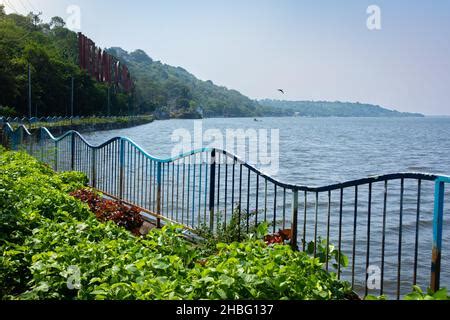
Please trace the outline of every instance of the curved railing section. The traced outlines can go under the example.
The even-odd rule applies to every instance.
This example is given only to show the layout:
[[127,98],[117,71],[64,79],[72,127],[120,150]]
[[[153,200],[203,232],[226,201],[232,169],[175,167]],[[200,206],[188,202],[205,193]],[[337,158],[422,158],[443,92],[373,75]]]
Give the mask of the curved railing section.
[[[441,259],[444,198],[444,184],[450,182],[450,177],[421,173],[399,173],[377,176],[320,187],[314,187],[284,183],[263,173],[234,155],[222,150],[211,148],[200,149],[168,159],[160,159],[151,155],[130,139],[122,137],[114,138],[100,145],[92,145],[78,132],[70,131],[59,137],[54,137],[48,129],[42,128],[30,132],[24,125],[15,130],[7,123],[3,127],[2,142],[17,150],[24,150],[53,167],[57,171],[79,171],[87,174],[91,186],[109,196],[135,206],[154,218],[159,227],[164,220],[179,223],[191,229],[208,229],[213,232],[234,224],[242,238],[262,222],[268,223],[273,234],[282,229],[290,232],[291,246],[323,258],[327,269],[350,282],[355,290],[365,294],[392,294],[398,296],[411,291],[411,285],[431,286],[435,291],[441,284],[441,269],[450,267],[450,259]],[[443,280],[450,286],[448,273]],[[430,256],[432,265],[430,278]],[[336,265],[335,260],[343,262]]]

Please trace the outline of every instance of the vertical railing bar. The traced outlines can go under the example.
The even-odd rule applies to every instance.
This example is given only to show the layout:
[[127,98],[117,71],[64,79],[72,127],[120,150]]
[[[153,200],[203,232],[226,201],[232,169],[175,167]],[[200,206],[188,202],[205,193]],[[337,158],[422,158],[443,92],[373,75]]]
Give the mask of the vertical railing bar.
[[118,169],[117,164],[117,158],[118,152],[117,145],[117,141],[118,140],[114,141],[112,145],[111,160],[111,194],[117,197],[117,187],[118,183],[117,180],[117,176],[116,174]]
[[148,158],[144,156],[145,161],[144,186],[144,208],[148,210],[150,210],[150,200],[147,205],[147,202],[149,198],[149,176],[148,174],[149,160]]
[[331,190],[329,190],[328,193],[328,201],[327,220],[327,228],[326,247],[326,270],[329,271],[329,264],[330,244],[330,236],[331,216]]
[[167,163],[167,169],[166,186],[166,194],[165,198],[166,204],[166,212],[165,216],[168,218],[169,217],[170,205],[170,167],[170,163]]
[[277,219],[276,221],[277,215],[276,217],[277,211],[277,186],[278,185],[274,184],[274,205],[273,222],[273,232],[275,235],[276,231],[276,225]]
[[259,209],[259,175],[257,172],[256,177],[256,196],[255,211],[256,209],[255,223],[256,227],[258,225]]
[[171,203],[171,219],[174,220],[174,210],[175,210],[174,206],[174,202],[175,184],[175,162],[172,162],[172,190]]
[[204,195],[204,215],[205,227],[207,224],[207,210],[209,210],[208,205],[208,201],[209,191],[208,187],[209,179],[208,181],[209,176],[208,169],[209,164],[207,158],[206,158],[207,156],[205,154],[205,183],[204,190],[205,188]]
[[157,228],[161,228],[161,220],[159,216],[161,215],[161,185],[162,171],[162,167],[161,162],[158,162],[157,165],[157,215],[158,213],[157,222]]
[[180,201],[179,194],[179,184],[180,166],[180,161],[178,161],[177,164],[177,170],[176,195],[176,221],[179,222],[179,199]]
[[105,169],[105,188],[106,192],[109,192],[109,183],[110,185],[109,175],[110,169],[108,164],[109,156],[109,144],[105,146],[105,163],[104,161]]
[[242,210],[242,189],[243,171],[243,166],[244,165],[240,164],[239,183],[239,197],[238,216],[238,238],[240,241],[241,237],[241,230]]
[[339,231],[338,250],[338,257],[337,261],[338,267],[338,278],[340,281],[341,275],[341,266],[342,246],[342,232],[343,212],[343,196],[344,190],[342,187],[340,190],[340,200],[339,219]]
[[58,147],[59,142],[57,141],[55,141],[55,168],[55,172],[58,172],[59,166],[58,167],[59,157],[59,145]]
[[191,180],[190,182],[191,170],[191,157],[189,157],[188,167],[188,171],[187,190],[187,204],[186,208],[187,222],[187,226],[189,226],[190,220],[190,186]]
[[356,254],[356,249],[357,229],[358,208],[358,194],[359,196],[358,189],[358,185],[355,186],[354,210],[353,233],[352,254],[352,288],[354,288],[355,282],[355,274]]
[[126,190],[125,195],[124,193],[124,198],[130,200],[131,194],[131,172],[132,168],[131,159],[132,155],[131,148],[131,143],[127,143],[126,153],[125,172],[125,178],[126,184],[124,189]]
[[74,171],[75,161],[75,134],[76,133],[72,132],[71,137],[71,171]]
[[114,165],[114,156],[115,142],[112,142],[110,145],[110,151],[108,159],[109,161],[108,168],[109,166],[109,172],[110,188],[109,193],[112,195],[114,195],[113,190],[113,183]]
[[197,224],[199,228],[201,225],[201,211],[202,207],[201,207],[202,189],[202,167],[203,167],[201,159],[200,158],[199,167],[199,182],[198,201],[198,220]]
[[264,222],[267,222],[268,203],[268,182],[267,178],[264,178],[264,183],[265,188],[264,195]]
[[302,247],[304,253],[306,250],[306,234],[307,216],[307,191],[305,191],[304,194],[304,212],[303,234]]
[[319,194],[320,193],[316,192],[315,203],[315,220],[314,239],[314,251],[313,255],[315,259],[317,256],[317,248],[318,226],[318,220],[319,202]]
[[161,215],[165,215],[164,208],[166,200],[165,197],[165,171],[166,173],[165,165],[167,165],[163,162],[159,162],[161,163],[161,209],[159,214]]
[[225,195],[224,202],[224,228],[226,228],[227,224],[227,210],[228,192],[228,159],[229,158],[225,157],[225,190],[224,197]]
[[291,229],[291,248],[295,251],[299,250],[298,249],[298,223],[299,197],[298,190],[294,188],[293,193],[292,208]]
[[435,182],[435,194],[434,205],[433,228],[433,236],[432,257],[431,270],[430,287],[432,292],[437,292],[440,288],[441,259],[443,227],[444,198],[445,194],[445,184],[439,177]]
[[235,173],[236,159],[233,159],[233,163],[232,170],[233,174],[232,177],[232,198],[231,217],[233,217],[235,208],[234,199],[235,201]]
[[399,232],[399,237],[398,254],[398,258],[397,279],[397,300],[400,300],[401,288],[401,268],[402,248],[403,228],[403,224],[404,194],[404,184],[405,180],[401,178],[401,185],[400,206],[400,211]]
[[150,189],[150,207],[151,207],[153,212],[156,212],[155,207],[155,192],[156,188],[155,181],[155,165],[153,160],[150,160],[150,175],[149,179]]
[[283,222],[282,227],[284,231],[286,228],[286,189],[284,186],[283,191]]
[[141,200],[142,208],[145,208],[146,206],[146,194],[147,196],[146,189],[146,181],[147,175],[146,177],[147,172],[146,170],[147,160],[144,154],[142,152],[141,155],[142,160],[141,175],[141,191],[140,189],[141,195]]
[[221,167],[222,155],[219,151],[216,156],[217,156],[217,165],[216,163],[217,169],[217,173],[218,171],[217,178],[217,206],[216,211],[218,212],[216,220],[217,220],[217,225],[218,225],[220,221],[218,220],[221,218],[219,212],[220,214],[220,197],[221,177]]
[[216,151],[214,148],[211,153],[211,160],[210,181],[210,192],[209,201],[210,223],[210,231],[213,232],[214,230],[214,223],[215,207],[214,209],[215,201],[215,192],[216,170]]
[[417,211],[416,218],[415,243],[414,265],[413,278],[413,284],[416,285],[417,283],[417,278],[418,260],[419,240],[420,219],[421,201],[421,189],[422,181],[420,178],[418,181]]
[[120,139],[120,168],[119,187],[119,199],[122,200],[123,200],[124,196],[124,185],[125,181],[124,177],[125,171],[125,141],[124,139]]
[[368,293],[368,275],[369,277],[368,271],[370,264],[370,238],[371,222],[371,218],[372,198],[372,183],[370,183],[369,186],[369,191],[368,208],[368,212],[367,233],[367,238],[366,259],[366,266],[365,271],[366,275],[365,288],[365,294],[367,297]]
[[105,166],[106,160],[106,147],[103,147],[102,150],[102,162],[103,166],[102,167],[102,189],[103,187],[105,191],[107,191],[107,187],[106,172],[106,164]]
[[248,173],[247,178],[247,206],[246,208],[247,214],[246,218],[247,217],[246,221],[247,225],[247,229],[246,231],[248,235],[250,231],[250,193],[251,173],[250,169],[247,168]]
[[380,291],[380,295],[383,295],[384,291],[384,287],[385,261],[385,252],[386,234],[387,214],[387,210],[388,188],[388,182],[386,179],[384,186],[384,193],[383,216],[382,237],[382,247],[381,260],[382,258],[381,265],[381,276]]
[[196,189],[196,160],[194,155],[193,174],[193,180],[192,178],[193,183],[192,200],[192,227],[196,226],[195,225],[195,207]]
[[91,184],[93,188],[97,188],[97,184],[96,169],[96,148],[92,148],[91,150],[92,156],[91,167],[92,165],[92,174],[91,172],[92,179]]
[[181,213],[182,215],[181,220],[183,225],[184,223],[184,218],[185,214],[184,210],[185,206],[185,192],[186,174],[186,162],[185,160],[186,158],[183,159],[183,164],[182,187],[182,209]]
[[144,195],[143,188],[143,178],[144,174],[143,165],[143,154],[139,151],[138,155],[139,159],[139,171],[138,173],[139,177],[138,186],[139,184],[138,193],[139,203],[139,207],[143,208],[143,193]]

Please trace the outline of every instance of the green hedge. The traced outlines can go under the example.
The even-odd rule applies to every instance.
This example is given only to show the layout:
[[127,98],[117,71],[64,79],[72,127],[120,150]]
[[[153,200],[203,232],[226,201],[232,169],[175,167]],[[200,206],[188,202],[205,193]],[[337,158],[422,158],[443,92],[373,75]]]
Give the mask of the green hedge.
[[243,243],[219,244],[213,255],[199,245],[194,245],[185,239],[180,228],[175,226],[168,226],[161,230],[153,230],[146,237],[138,238],[111,223],[99,223],[85,205],[67,194],[84,186],[88,180],[84,175],[77,173],[58,174],[26,154],[0,151],[0,299],[224,299],[343,299],[350,291],[348,284],[337,280],[336,275],[325,272],[321,263],[303,253],[293,251],[287,246],[268,247],[261,241],[249,240]]

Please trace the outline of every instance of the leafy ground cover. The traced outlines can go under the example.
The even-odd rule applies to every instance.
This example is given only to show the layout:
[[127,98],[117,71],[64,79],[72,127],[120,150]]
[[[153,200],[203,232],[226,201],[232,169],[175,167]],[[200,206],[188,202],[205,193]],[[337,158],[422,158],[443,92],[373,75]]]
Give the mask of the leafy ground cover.
[[213,254],[201,245],[194,245],[185,238],[180,227],[167,226],[161,230],[151,230],[148,235],[137,237],[112,221],[100,222],[87,205],[69,194],[83,188],[88,180],[84,175],[77,173],[55,173],[50,168],[25,154],[1,151],[0,159],[0,299],[344,299],[350,291],[348,284],[337,280],[336,274],[323,271],[323,264],[317,259],[310,258],[307,254],[293,251],[288,246],[278,245],[268,246],[261,240],[249,239],[241,243],[235,242],[230,244],[218,243]]

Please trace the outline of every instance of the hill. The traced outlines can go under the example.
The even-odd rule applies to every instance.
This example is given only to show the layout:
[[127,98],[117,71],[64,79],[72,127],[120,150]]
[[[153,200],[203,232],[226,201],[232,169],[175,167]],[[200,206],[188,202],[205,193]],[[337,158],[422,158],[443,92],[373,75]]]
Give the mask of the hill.
[[130,53],[118,47],[107,49],[113,55],[117,57],[128,66],[133,76],[136,88],[136,97],[139,104],[138,109],[140,113],[144,113],[156,111],[178,117],[192,117],[201,112],[206,117],[243,117],[264,116],[265,110],[256,101],[252,100],[235,90],[230,90],[225,87],[216,85],[211,81],[202,81],[181,67],[174,67],[154,60],[140,49]]
[[291,101],[269,100],[259,100],[260,104],[270,109],[271,108],[273,113],[276,114],[288,116],[296,115],[306,117],[424,117],[424,115],[416,113],[404,113],[397,111],[384,108],[380,106],[368,104],[343,102],[329,102],[321,101],[317,102],[313,101]]
[[[0,116],[29,116],[28,99],[28,66],[30,66],[32,82],[32,116],[63,116],[70,115],[71,88],[71,79],[74,78],[74,116],[103,115],[107,113],[107,85],[98,83],[85,72],[78,67],[77,59],[78,55],[78,47],[77,34],[65,28],[64,20],[55,16],[48,24],[41,21],[38,15],[30,14],[26,16],[15,14],[5,15],[4,7],[0,4]],[[126,113],[134,113],[132,96],[117,92],[110,96],[110,107],[111,115],[122,115]]]

